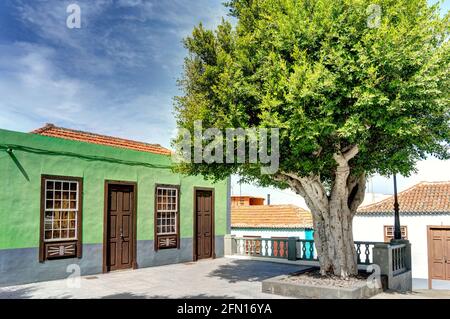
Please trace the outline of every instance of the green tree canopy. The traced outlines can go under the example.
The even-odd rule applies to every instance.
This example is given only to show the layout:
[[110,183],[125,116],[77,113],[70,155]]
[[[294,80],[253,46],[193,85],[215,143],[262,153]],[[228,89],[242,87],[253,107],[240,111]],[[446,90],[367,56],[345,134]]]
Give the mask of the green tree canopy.
[[449,157],[450,118],[449,99],[450,64],[449,37],[449,13],[441,17],[438,5],[429,6],[426,0],[378,0],[374,9],[372,0],[231,0],[227,4],[236,25],[224,20],[215,30],[207,30],[200,24],[184,42],[189,54],[186,58],[184,73],[179,83],[183,92],[176,100],[176,114],[179,127],[192,131],[195,120],[203,120],[203,127],[280,128],[280,168],[278,174],[262,175],[258,166],[250,163],[185,163],[177,167],[182,172],[220,178],[235,173],[264,185],[271,184],[289,187],[304,197],[313,214],[315,243],[323,272],[332,272],[343,277],[356,273],[356,259],[352,234],[352,219],[364,196],[365,176],[377,173],[384,175],[395,173],[407,175],[414,171],[416,162],[430,155],[443,159]]
[[[235,29],[230,22],[224,21],[213,31],[204,29],[200,24],[184,42],[189,54],[185,62],[185,73],[180,82],[184,95],[176,99],[178,126],[192,129],[194,120],[203,120],[203,127],[280,127],[281,170],[302,174],[319,173],[323,179],[332,180],[336,164],[332,155],[357,143],[360,154],[351,162],[352,169],[370,174],[377,173],[384,175],[396,172],[406,175],[410,174],[417,160],[424,159],[429,154],[442,158],[448,158],[449,126],[449,14],[441,18],[437,5],[429,7],[425,0],[377,1],[381,8],[381,19],[379,27],[369,28],[372,1],[362,0],[328,1],[324,0],[237,0],[227,3],[232,15],[238,19]],[[248,165],[196,165],[184,168],[187,172],[223,177],[231,173],[254,176],[260,171]]]

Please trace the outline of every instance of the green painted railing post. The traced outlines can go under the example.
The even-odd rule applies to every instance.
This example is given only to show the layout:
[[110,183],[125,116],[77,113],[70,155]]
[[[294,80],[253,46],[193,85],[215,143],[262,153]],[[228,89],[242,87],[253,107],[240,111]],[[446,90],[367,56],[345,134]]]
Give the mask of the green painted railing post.
[[297,254],[296,250],[297,244],[297,240],[300,238],[298,237],[288,237],[288,260],[290,260],[295,261],[297,258]]

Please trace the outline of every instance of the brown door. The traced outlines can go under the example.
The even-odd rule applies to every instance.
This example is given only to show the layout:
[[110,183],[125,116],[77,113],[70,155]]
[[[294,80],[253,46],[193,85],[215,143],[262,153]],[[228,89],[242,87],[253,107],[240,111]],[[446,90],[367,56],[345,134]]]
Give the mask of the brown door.
[[214,256],[214,244],[213,236],[214,238],[213,228],[214,230],[213,221],[213,192],[209,190],[195,190],[195,210],[196,222],[195,226],[196,236],[195,251],[196,255],[196,259],[210,258]]
[[133,230],[134,208],[134,187],[129,185],[109,185],[108,189],[107,228],[107,242],[106,265],[107,271],[130,268],[132,267],[133,255],[133,242],[134,234]]
[[429,250],[428,254],[429,262],[429,267],[430,275],[431,279],[450,280],[450,228],[429,228]]

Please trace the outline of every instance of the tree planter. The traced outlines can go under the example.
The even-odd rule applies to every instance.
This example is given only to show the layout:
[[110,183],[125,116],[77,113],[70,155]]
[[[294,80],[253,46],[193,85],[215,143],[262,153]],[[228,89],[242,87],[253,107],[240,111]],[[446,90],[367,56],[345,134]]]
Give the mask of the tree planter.
[[300,273],[288,275],[282,275],[262,281],[262,292],[280,295],[289,297],[323,299],[364,299],[369,298],[383,291],[381,288],[377,288],[371,285],[370,286],[366,280],[357,280],[353,281],[344,287],[340,286],[332,286],[324,281],[323,285],[315,283],[313,284],[301,283],[291,280]]

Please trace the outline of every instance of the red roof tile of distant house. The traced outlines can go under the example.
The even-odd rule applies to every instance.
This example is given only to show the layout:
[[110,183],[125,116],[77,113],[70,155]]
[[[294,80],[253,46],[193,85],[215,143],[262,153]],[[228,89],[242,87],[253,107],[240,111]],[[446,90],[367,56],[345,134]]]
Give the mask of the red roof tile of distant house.
[[87,132],[58,127],[52,124],[47,124],[43,127],[35,130],[30,133],[59,138],[78,141],[121,148],[164,155],[171,155],[171,151],[157,144],[151,144],[115,137],[103,135]]
[[295,205],[256,205],[240,206],[232,207],[231,212],[231,227],[252,228],[312,228],[313,225],[311,213]]
[[[415,214],[450,213],[450,181],[444,182],[422,182],[402,192],[398,193],[398,198],[400,213]],[[361,207],[358,210],[358,215],[394,213],[394,197],[392,196],[379,202]]]

